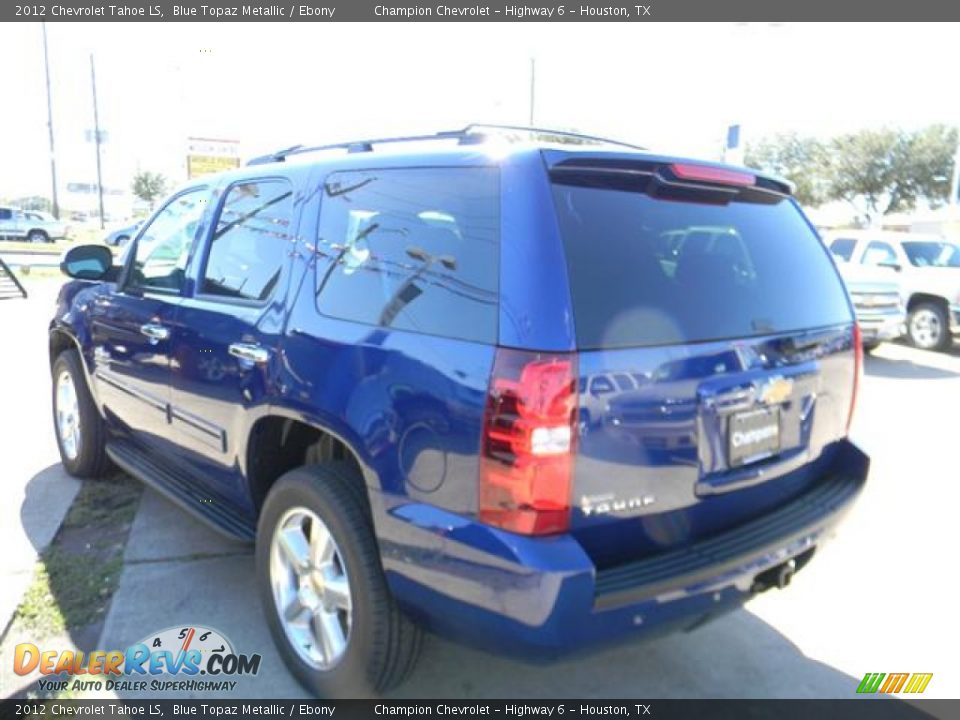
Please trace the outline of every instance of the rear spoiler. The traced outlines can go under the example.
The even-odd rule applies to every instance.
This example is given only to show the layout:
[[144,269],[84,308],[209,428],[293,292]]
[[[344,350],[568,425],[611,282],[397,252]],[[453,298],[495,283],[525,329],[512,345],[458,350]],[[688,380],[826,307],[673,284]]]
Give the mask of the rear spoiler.
[[664,194],[684,194],[689,191],[698,191],[721,201],[739,195],[762,201],[761,196],[780,198],[792,195],[793,187],[788,181],[761,174],[752,169],[731,167],[710,163],[647,158],[639,159],[608,156],[579,157],[563,160],[551,166],[549,171],[552,179],[563,183],[592,185],[606,178],[624,189],[630,189],[657,194],[657,190]]
[[27,292],[12,271],[2,259],[0,259],[0,300],[22,298],[27,299]]

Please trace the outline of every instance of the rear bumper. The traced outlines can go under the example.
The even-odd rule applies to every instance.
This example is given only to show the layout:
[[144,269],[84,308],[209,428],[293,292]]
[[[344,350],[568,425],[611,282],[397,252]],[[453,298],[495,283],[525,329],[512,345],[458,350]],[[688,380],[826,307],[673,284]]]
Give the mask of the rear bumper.
[[846,440],[839,449],[835,471],[775,511],[713,537],[683,548],[598,572],[579,544],[570,536],[536,539],[511,534],[423,505],[400,504],[387,513],[392,519],[377,521],[387,580],[403,608],[422,624],[439,633],[492,651],[530,658],[554,657],[566,651],[697,625],[709,617],[737,607],[756,593],[759,576],[793,561],[799,569],[831,534],[866,483],[869,460]]

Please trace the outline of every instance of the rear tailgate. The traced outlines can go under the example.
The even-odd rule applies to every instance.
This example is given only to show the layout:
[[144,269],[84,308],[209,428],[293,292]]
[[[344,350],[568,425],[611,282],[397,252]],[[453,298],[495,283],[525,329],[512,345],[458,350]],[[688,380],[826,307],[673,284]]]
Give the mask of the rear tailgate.
[[853,317],[843,287],[829,256],[793,201],[777,185],[765,186],[747,174],[715,172],[699,176],[696,167],[626,163],[580,163],[553,167],[554,198],[568,262],[579,356],[579,443],[574,477],[571,528],[600,569],[665,549],[686,545],[767,512],[801,492],[825,472],[836,442],[845,436],[854,387]]

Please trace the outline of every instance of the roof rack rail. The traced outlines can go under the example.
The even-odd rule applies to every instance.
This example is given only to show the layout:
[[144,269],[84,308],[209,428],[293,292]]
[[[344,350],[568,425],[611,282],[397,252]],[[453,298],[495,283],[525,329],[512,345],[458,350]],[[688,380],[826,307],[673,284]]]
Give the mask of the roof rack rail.
[[346,149],[348,153],[371,152],[374,145],[456,139],[463,145],[482,143],[487,137],[482,130],[525,132],[533,135],[565,137],[631,148],[637,150],[643,150],[647,148],[606,138],[573,132],[534,127],[477,123],[472,123],[461,129],[444,131],[431,134],[391,137],[374,139],[356,140],[324,145],[313,146],[295,145],[285,149],[253,158],[247,162],[247,166],[281,162],[293,155],[337,149]]
[[292,154],[304,147],[301,143],[282,150],[253,158],[246,163],[248,165],[255,165],[266,164],[274,162],[282,162],[288,154]]

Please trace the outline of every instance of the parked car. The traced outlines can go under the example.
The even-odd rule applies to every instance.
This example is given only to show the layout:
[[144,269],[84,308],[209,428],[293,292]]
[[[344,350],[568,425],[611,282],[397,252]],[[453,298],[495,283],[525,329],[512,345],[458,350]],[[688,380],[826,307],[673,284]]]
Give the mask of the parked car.
[[114,230],[107,235],[103,240],[106,245],[118,247],[124,246],[133,236],[142,223],[138,221],[132,225],[128,225]]
[[864,231],[839,231],[828,236],[827,241],[832,253],[842,263],[888,267],[900,273],[900,282],[908,313],[907,336],[915,347],[932,350],[946,350],[951,346],[953,336],[960,334],[960,246],[937,236],[892,232]]
[[25,211],[17,208],[7,207],[0,207],[0,237],[7,239],[22,240],[37,243],[47,243],[67,237],[69,227],[64,223],[55,219],[51,214],[35,211]]
[[[741,169],[663,156],[618,144],[495,144],[470,128],[458,132],[278,152],[235,171],[191,181],[164,202],[128,245],[121,265],[103,245],[77,246],[64,256],[67,275],[50,328],[54,422],[63,465],[73,476],[96,477],[111,460],[229,536],[256,541],[256,583],[275,642],[292,673],[320,696],[367,694],[399,682],[413,668],[423,627],[490,650],[536,658],[701,624],[771,587],[785,587],[819,550],[867,482],[868,458],[847,438],[861,370],[861,341],[851,305],[829,255],[783,181]],[[609,379],[587,433],[578,420],[591,379]],[[643,415],[664,406],[649,433]],[[685,236],[678,253],[668,238]]]
[[898,339],[906,333],[907,321],[906,307],[897,273],[891,268],[869,265],[857,265],[840,261],[838,267],[847,288],[861,331],[863,344],[865,352],[871,352],[883,342]]

